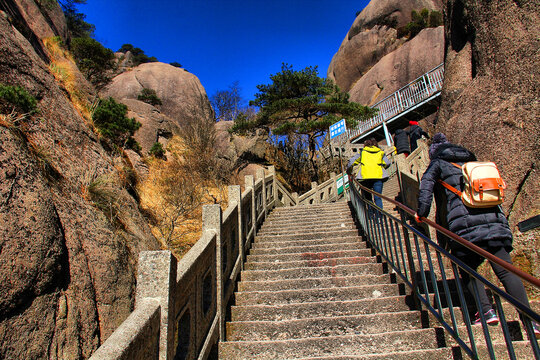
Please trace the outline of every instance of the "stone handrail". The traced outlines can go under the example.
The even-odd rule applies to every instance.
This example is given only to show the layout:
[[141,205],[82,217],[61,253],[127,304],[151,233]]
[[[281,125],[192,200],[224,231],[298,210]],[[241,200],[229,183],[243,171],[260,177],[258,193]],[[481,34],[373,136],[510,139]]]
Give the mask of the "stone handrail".
[[336,182],[337,178],[335,173],[331,173],[331,178],[321,184],[317,184],[316,182],[312,182],[312,189],[299,197],[298,200],[298,205],[316,204],[328,202],[338,199],[337,187]]
[[429,146],[427,140],[421,139],[417,141],[418,146],[406,159],[403,154],[395,155],[394,157],[399,180],[402,198],[402,203],[410,208],[416,209],[419,190],[419,185],[421,178],[429,163]]
[[277,179],[272,166],[268,174],[261,170],[257,173],[257,180],[248,175],[245,179],[245,189],[242,193],[239,185],[229,186],[229,201],[227,209],[223,212],[220,205],[204,205],[203,210],[202,236],[197,242],[178,262],[170,251],[144,251],[139,254],[136,297],[134,311],[101,346],[92,356],[91,360],[144,359],[205,359],[216,354],[219,339],[225,339],[225,318],[227,306],[232,300],[236,283],[246,258],[246,253],[269,212],[276,206],[291,206],[302,204],[301,198],[307,203],[330,200],[337,192],[334,173],[330,180],[313,188],[308,195],[299,198],[297,194],[290,194]]

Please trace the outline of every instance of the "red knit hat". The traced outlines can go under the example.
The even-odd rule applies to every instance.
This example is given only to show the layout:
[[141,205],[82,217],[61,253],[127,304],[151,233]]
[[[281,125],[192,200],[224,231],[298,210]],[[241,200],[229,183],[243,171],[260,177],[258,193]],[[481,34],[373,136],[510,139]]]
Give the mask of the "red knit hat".
[[411,126],[414,125],[418,125],[418,121],[409,121],[409,125]]

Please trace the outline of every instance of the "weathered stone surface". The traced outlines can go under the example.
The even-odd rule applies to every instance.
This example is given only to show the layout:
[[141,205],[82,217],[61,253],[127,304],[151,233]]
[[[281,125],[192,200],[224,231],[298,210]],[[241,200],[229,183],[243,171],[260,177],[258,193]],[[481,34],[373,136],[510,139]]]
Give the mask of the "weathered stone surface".
[[262,131],[258,131],[253,135],[243,136],[230,134],[230,130],[234,124],[232,121],[220,121],[215,124],[216,130],[216,151],[220,159],[230,162],[238,171],[239,179],[246,175],[255,175],[257,170],[263,168],[259,165],[249,163],[251,162],[264,161],[268,146],[267,139],[267,135]]
[[165,148],[168,141],[173,135],[178,133],[179,128],[175,121],[169,117],[161,113],[159,109],[156,107],[141,101],[133,99],[124,98],[120,101],[129,107],[128,117],[133,117],[142,124],[139,130],[135,133],[134,138],[138,141],[142,148],[142,153],[146,155],[155,142],[161,142]]
[[158,107],[161,113],[169,117],[179,127],[190,121],[196,121],[202,117],[212,118],[212,109],[204,88],[197,77],[183,69],[159,62],[154,62],[140,65],[115,77],[109,85],[102,92],[101,96],[110,96],[121,101],[125,99],[136,99],[143,88],[153,89],[163,104]]
[[65,41],[67,40],[68,34],[65,18],[62,10],[57,1],[49,1],[37,2],[33,0],[14,0],[21,14],[30,28],[37,37],[41,39],[56,36],[60,36]]
[[[540,133],[538,89],[540,70],[537,51],[540,45],[540,21],[537,15],[540,11],[540,3],[532,1],[513,2],[501,0],[491,1],[472,1],[452,0],[447,2],[445,30],[446,49],[445,68],[445,80],[442,93],[442,101],[436,130],[445,132],[451,141],[465,146],[473,151],[479,159],[495,161],[508,186],[504,208],[509,217],[513,231],[517,233],[516,223],[540,213],[540,192],[539,171]],[[539,276],[539,253],[529,251],[538,248],[540,233],[538,229],[518,237],[513,244],[518,248],[515,254],[525,255],[519,262],[534,275]]]
[[356,18],[340,47],[330,63],[327,73],[328,78],[333,79],[343,91],[349,91],[356,81],[361,77],[384,56],[392,52],[404,43],[406,39],[396,39],[397,29],[385,25],[395,19],[395,28],[405,25],[410,21],[411,11],[426,8],[432,10],[442,10],[442,0],[372,0]]
[[[132,308],[135,282],[135,268],[139,251],[159,247],[132,197],[121,187],[114,161],[99,144],[95,135],[69,101],[27,39],[9,24],[4,16],[0,16],[0,77],[3,83],[22,86],[38,100],[39,114],[18,122],[16,129],[5,118],[0,128],[0,248],[1,289],[0,294],[0,358],[13,359],[74,359],[87,358],[129,314]],[[99,210],[99,199],[105,200],[106,211]]]
[[369,69],[375,65],[380,58],[396,49],[406,41],[403,39],[397,39],[395,29],[377,25],[373,28],[360,33],[351,39],[344,42],[331,61],[327,74],[328,78],[333,79],[342,91],[349,91],[356,81],[366,73]]
[[437,28],[430,28],[422,30],[418,35],[394,51],[384,56],[354,84],[350,91],[350,100],[366,105],[372,105],[392,94],[406,84],[442,63],[444,54],[444,30],[442,26]]

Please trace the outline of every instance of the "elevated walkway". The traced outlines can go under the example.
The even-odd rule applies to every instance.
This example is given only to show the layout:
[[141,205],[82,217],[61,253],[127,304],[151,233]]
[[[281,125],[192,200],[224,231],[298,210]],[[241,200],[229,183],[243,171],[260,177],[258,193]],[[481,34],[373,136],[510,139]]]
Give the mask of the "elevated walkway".
[[369,137],[373,136],[378,139],[382,139],[386,138],[388,145],[393,144],[389,134],[400,128],[405,128],[410,120],[419,120],[435,112],[439,104],[439,98],[444,78],[444,64],[441,64],[403,87],[391,95],[372,106],[372,108],[378,109],[378,113],[372,118],[360,124],[355,129],[350,129],[340,137],[336,137],[333,141],[334,144],[342,144],[348,141],[353,144],[361,143]]

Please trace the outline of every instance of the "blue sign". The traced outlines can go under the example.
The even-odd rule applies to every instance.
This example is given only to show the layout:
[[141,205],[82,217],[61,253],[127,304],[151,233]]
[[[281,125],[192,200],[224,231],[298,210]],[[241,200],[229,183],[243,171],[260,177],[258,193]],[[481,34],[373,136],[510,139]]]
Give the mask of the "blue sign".
[[329,130],[330,132],[330,139],[332,139],[342,134],[346,131],[346,126],[345,119],[343,119],[330,126]]

